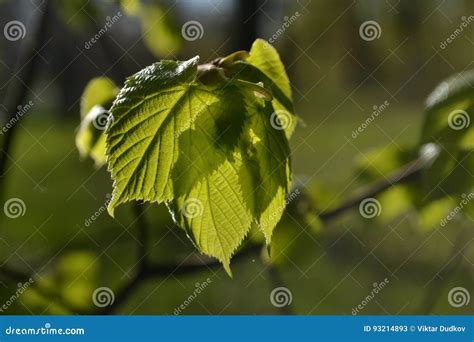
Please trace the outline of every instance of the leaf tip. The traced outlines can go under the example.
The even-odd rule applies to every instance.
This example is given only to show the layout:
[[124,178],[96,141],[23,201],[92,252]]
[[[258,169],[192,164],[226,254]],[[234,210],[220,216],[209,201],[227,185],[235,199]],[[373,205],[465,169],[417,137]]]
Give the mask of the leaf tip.
[[229,276],[232,280],[233,276],[230,266],[230,261],[228,260],[223,262],[222,263],[223,267],[228,276]]

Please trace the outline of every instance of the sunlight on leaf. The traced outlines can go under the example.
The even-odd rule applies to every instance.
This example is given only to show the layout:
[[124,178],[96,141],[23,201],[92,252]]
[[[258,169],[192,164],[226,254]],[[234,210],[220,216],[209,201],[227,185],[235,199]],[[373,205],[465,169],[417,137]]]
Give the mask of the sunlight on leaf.
[[230,258],[246,236],[253,225],[260,228],[270,244],[273,230],[283,214],[286,205],[285,198],[291,184],[290,152],[288,142],[283,130],[272,125],[273,104],[272,97],[256,96],[255,90],[266,82],[261,79],[251,83],[247,80],[219,78],[208,84],[201,83],[197,77],[199,57],[185,61],[161,61],[150,66],[128,78],[110,110],[113,118],[106,132],[106,149],[108,166],[114,183],[114,191],[108,210],[113,216],[116,206],[134,200],[140,200],[167,204],[175,221],[184,228],[199,250],[220,260],[230,275]]

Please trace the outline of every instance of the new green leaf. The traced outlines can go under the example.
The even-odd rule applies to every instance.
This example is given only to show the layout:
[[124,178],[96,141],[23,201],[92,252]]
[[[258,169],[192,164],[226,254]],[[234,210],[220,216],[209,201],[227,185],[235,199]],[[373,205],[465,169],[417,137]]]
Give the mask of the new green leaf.
[[274,125],[275,107],[275,83],[261,71],[255,75],[263,76],[251,79],[230,77],[232,65],[209,64],[198,68],[199,57],[185,61],[163,61],[153,64],[127,79],[111,108],[111,120],[106,132],[106,149],[108,168],[114,182],[113,196],[108,209],[113,216],[116,207],[123,203],[135,200],[163,203],[168,205],[175,221],[184,228],[199,250],[220,260],[228,272],[231,257],[253,225],[261,228],[269,244],[273,230],[280,219],[285,208],[285,197],[290,187],[291,176],[288,140],[282,127]]

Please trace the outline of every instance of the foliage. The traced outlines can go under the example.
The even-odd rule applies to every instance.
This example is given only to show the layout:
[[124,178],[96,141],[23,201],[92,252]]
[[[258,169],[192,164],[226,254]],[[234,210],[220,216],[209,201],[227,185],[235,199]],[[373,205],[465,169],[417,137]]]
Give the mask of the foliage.
[[[290,153],[288,139],[294,128],[294,115],[289,82],[276,50],[263,40],[257,40],[249,53],[239,52],[199,67],[199,56],[183,62],[165,60],[151,65],[127,79],[110,109],[109,126],[104,133],[91,123],[97,115],[94,106],[83,120],[78,136],[79,145],[100,164],[102,159],[97,156],[100,142],[105,133],[107,162],[114,184],[114,189],[108,212],[112,215],[119,204],[133,200],[166,203],[175,221],[184,228],[200,251],[220,260],[229,273],[230,258],[252,227],[257,226],[263,233],[269,245],[274,228],[282,216],[285,206],[285,198],[291,183]],[[87,87],[83,102],[88,102],[88,89],[96,86],[99,81],[95,80]],[[112,95],[112,86],[105,93]],[[105,105],[99,100],[96,105]]]
[[474,178],[472,174],[474,167],[474,159],[472,152],[474,145],[474,127],[472,123],[474,111],[474,71],[468,71],[453,76],[442,82],[428,97],[426,102],[425,117],[419,145],[414,148],[407,148],[403,151],[393,147],[384,147],[369,154],[365,159],[358,162],[358,169],[366,180],[374,180],[382,178],[388,173],[401,167],[418,156],[426,159],[426,165],[418,181],[407,184],[397,185],[387,190],[381,197],[383,208],[388,208],[389,215],[384,216],[390,218],[409,208],[417,209],[420,225],[425,228],[432,228],[440,225],[441,220],[455,207],[467,202],[464,208],[465,212],[473,214],[473,206],[470,200],[465,200],[474,189]]

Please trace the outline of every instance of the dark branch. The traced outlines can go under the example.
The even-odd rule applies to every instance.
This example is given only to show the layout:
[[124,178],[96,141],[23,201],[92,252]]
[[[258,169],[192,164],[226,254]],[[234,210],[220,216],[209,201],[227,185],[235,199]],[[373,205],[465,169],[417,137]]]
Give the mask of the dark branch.
[[387,189],[394,185],[411,181],[420,176],[421,172],[426,165],[426,161],[419,158],[407,164],[394,172],[387,177],[379,181],[377,181],[368,186],[358,193],[348,199],[339,206],[333,209],[320,213],[319,217],[322,221],[327,222],[350,209],[358,206],[364,199],[368,198],[375,197]]
[[[212,260],[208,262],[196,263],[158,264],[152,264],[147,261],[146,254],[146,249],[145,247],[139,251],[141,258],[136,274],[121,288],[117,291],[114,303],[110,306],[98,311],[84,312],[77,312],[84,314],[112,314],[133,294],[135,289],[144,281],[148,279],[160,277],[175,276],[182,276],[220,268],[221,264],[218,261]],[[418,177],[425,164],[421,159],[417,159],[394,172],[383,180],[375,182],[364,189],[358,194],[350,198],[337,208],[322,213],[318,216],[326,222],[351,209],[359,205],[362,200],[369,197],[374,197],[390,187],[394,185],[410,181]],[[139,230],[139,239],[143,244],[146,239],[146,224],[144,220],[142,208],[138,205],[134,207],[136,219]],[[259,253],[262,247],[258,245],[250,245],[236,254],[232,261],[242,260]],[[281,284],[281,280],[275,272],[270,269],[269,274],[273,284]],[[5,265],[0,268],[0,275],[5,275]],[[23,275],[28,279],[30,275]],[[6,273],[12,273],[11,269]],[[291,312],[291,308],[288,308],[288,312]],[[21,277],[17,279],[19,281]]]
[[6,100],[6,117],[8,122],[14,119],[17,121],[11,128],[7,130],[3,136],[2,147],[0,154],[0,190],[5,188],[5,175],[10,157],[10,152],[16,131],[23,116],[16,117],[17,106],[25,103],[29,90],[37,75],[39,59],[39,51],[42,49],[46,42],[48,27],[50,9],[49,0],[45,0],[42,5],[41,12],[38,24],[38,28],[32,40],[33,44],[32,48],[24,49],[24,53],[20,56],[18,65],[15,72],[16,77],[19,81],[8,89]]

